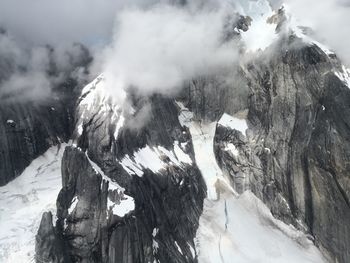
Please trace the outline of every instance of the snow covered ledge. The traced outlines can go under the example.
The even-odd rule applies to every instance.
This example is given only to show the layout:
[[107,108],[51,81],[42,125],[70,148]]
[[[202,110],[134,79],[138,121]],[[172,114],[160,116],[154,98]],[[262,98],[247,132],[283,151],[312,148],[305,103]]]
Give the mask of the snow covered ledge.
[[219,125],[233,129],[239,131],[245,136],[247,131],[248,127],[246,120],[231,116],[225,113],[224,113],[220,120],[218,121],[218,125]]

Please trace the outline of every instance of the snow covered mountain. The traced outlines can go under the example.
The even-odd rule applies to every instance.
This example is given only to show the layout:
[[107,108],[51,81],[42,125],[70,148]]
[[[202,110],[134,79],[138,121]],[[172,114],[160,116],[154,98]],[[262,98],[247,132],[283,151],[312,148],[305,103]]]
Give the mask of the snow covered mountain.
[[157,93],[140,94],[133,89],[123,91],[119,96],[127,99],[128,103],[123,104],[109,93],[108,74],[101,74],[77,94],[68,94],[54,102],[56,106],[32,107],[28,118],[21,105],[11,105],[15,110],[0,110],[0,141],[4,146],[0,155],[0,261],[8,263],[17,262],[214,262],[336,262],[345,263],[350,261],[350,182],[349,178],[350,138],[350,74],[334,52],[311,38],[303,28],[297,26],[285,8],[274,10],[267,1],[236,1],[235,19],[223,31],[226,39],[234,39],[239,45],[241,59],[228,80],[222,81],[220,74],[208,74],[184,82],[181,92],[171,96]]

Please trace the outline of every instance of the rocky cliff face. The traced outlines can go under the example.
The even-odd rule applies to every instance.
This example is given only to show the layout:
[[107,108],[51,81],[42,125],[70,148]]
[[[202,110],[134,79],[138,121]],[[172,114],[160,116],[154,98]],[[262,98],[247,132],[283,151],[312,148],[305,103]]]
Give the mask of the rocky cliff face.
[[0,105],[0,142],[1,146],[0,157],[0,185],[4,185],[11,180],[22,173],[22,172],[30,163],[34,159],[45,152],[51,146],[69,139],[72,129],[72,109],[67,108],[67,104],[60,100],[54,100],[47,104],[38,106],[34,103],[6,103]]
[[[349,258],[349,243],[350,229],[347,223],[350,219],[349,200],[349,175],[347,171],[348,147],[348,104],[350,92],[342,74],[346,74],[340,66],[334,54],[329,54],[315,45],[305,45],[297,49],[290,49],[289,46],[281,45],[273,59],[258,61],[248,65],[246,70],[250,87],[248,119],[250,129],[247,140],[240,133],[218,125],[214,145],[218,162],[239,193],[249,188],[269,206],[273,214],[278,218],[291,223],[309,233],[315,238],[315,243],[336,262],[346,262]],[[225,149],[230,143],[242,154],[238,156]],[[300,46],[299,40],[292,37],[288,41]],[[338,215],[336,221],[333,215]]]

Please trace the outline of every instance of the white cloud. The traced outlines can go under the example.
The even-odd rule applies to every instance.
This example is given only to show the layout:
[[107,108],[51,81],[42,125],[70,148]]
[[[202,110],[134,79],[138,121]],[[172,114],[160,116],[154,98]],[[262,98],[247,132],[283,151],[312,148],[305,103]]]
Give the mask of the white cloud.
[[350,24],[350,0],[285,0],[285,1],[293,16],[297,18],[298,24],[311,27],[315,31],[315,36],[319,42],[324,43],[330,48],[335,50],[338,55],[350,66],[350,54],[349,50],[350,44],[350,37],[348,25]]
[[[253,17],[251,29],[242,36],[248,50],[256,50],[268,46],[276,36],[272,25],[266,25],[266,10],[270,8],[265,0],[229,0],[225,1],[215,0],[88,0],[63,0],[59,1],[49,0],[23,1],[19,0],[0,0],[0,25],[9,31],[13,39],[5,38],[0,35],[0,58],[10,58],[15,74],[7,77],[7,87],[0,86],[0,93],[8,95],[17,93],[10,91],[29,78],[34,83],[34,76],[39,77],[38,84],[43,84],[49,60],[54,61],[58,71],[70,70],[68,65],[81,58],[81,49],[71,48],[73,42],[82,42],[95,52],[95,66],[92,70],[93,75],[105,71],[109,88],[114,97],[122,97],[122,90],[134,85],[139,92],[148,94],[154,92],[170,94],[178,91],[183,82],[199,75],[215,74],[237,62],[238,58],[237,49],[232,43],[222,43],[224,23],[227,14],[236,10]],[[333,48],[349,65],[350,57],[348,50],[350,43],[347,26],[350,22],[350,14],[349,0],[285,0],[294,15],[299,18],[299,24],[311,26],[316,31],[316,40]],[[52,54],[47,54],[46,44],[51,45],[56,51]],[[5,72],[0,61],[0,82]],[[283,0],[270,0],[275,8]],[[26,75],[22,72],[19,68],[26,68]],[[100,52],[104,49],[103,56]],[[15,80],[15,76],[21,79]],[[18,87],[19,91],[24,87]]]
[[237,61],[237,48],[230,42],[223,43],[223,25],[226,12],[218,7],[210,11],[206,9],[194,10],[165,5],[157,5],[152,8],[145,10],[137,8],[128,9],[121,12],[118,17],[113,45],[105,53],[105,62],[103,66],[109,91],[116,96],[123,90],[133,87],[142,93],[150,93],[154,92],[171,94],[179,90],[183,82],[202,74],[213,74],[231,66]]

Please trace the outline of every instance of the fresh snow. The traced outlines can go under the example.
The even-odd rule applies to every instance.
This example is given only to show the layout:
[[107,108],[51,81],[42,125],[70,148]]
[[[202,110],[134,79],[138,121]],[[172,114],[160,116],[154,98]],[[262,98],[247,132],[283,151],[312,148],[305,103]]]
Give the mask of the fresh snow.
[[182,143],[179,147],[179,143],[180,142],[176,141],[174,143],[174,151],[176,156],[179,161],[183,163],[192,164],[192,161],[189,155],[184,152],[182,148],[184,147]]
[[143,175],[143,172],[142,167],[141,167],[132,160],[128,154],[124,156],[124,157],[120,162],[125,171],[129,173],[130,175],[134,174],[140,177],[144,176]]
[[69,208],[68,209],[68,213],[71,214],[75,208],[79,200],[77,196],[76,195],[73,199],[71,204]]
[[247,124],[245,119],[240,119],[229,115],[225,113],[224,113],[218,123],[219,125],[240,131],[243,135],[246,135],[246,131],[248,128]]
[[159,159],[159,154],[157,153],[148,146],[147,146],[134,153],[134,158],[135,162],[145,168],[149,168],[152,172],[156,173],[163,168],[164,168],[164,164],[160,158]]
[[153,249],[153,255],[157,254],[159,247],[159,246],[158,242],[153,239],[152,245]]
[[[108,91],[106,87],[106,83],[104,74],[101,74],[95,79],[90,83],[86,85],[82,91],[78,108],[80,116],[79,120],[76,127],[76,130],[79,135],[81,135],[83,131],[83,123],[88,121],[97,113],[102,116],[112,113],[111,118],[111,122],[116,122],[116,127],[114,133],[114,137],[117,138],[120,130],[123,126],[125,121],[123,109],[114,98]],[[120,97],[127,96],[124,94],[120,94]]]
[[239,154],[238,150],[237,149],[233,143],[228,143],[225,148],[224,150],[226,151],[230,151],[234,156],[238,156]]
[[350,88],[350,70],[348,69],[343,65],[341,71],[335,72],[335,75],[346,85]]
[[235,4],[240,14],[250,16],[252,19],[251,25],[247,32],[241,32],[242,39],[244,42],[248,52],[255,52],[261,50],[265,50],[269,46],[277,39],[277,35],[275,31],[276,25],[274,24],[267,23],[268,18],[273,15],[273,11],[268,1],[266,0],[246,1],[248,0],[234,0]]
[[194,114],[187,108],[186,108],[182,102],[176,101],[177,106],[180,108],[180,113],[178,118],[181,125],[184,126],[189,127],[191,126]]
[[178,241],[175,241],[175,245],[176,245],[178,251],[182,254],[183,254],[183,253],[180,247],[177,242]]
[[192,161],[189,155],[184,152],[181,148],[178,141],[174,141],[174,151],[170,151],[161,146],[157,146],[151,147],[147,145],[145,147],[138,150],[134,152],[132,156],[125,155],[120,162],[124,169],[130,174],[135,174],[139,176],[143,176],[143,170],[148,169],[155,173],[157,173],[168,166],[163,157],[166,156],[170,159],[171,163],[177,166],[181,166],[184,164],[192,164]]
[[152,236],[155,237],[158,233],[159,229],[158,228],[154,228],[152,232]]
[[107,205],[109,209],[112,209],[112,213],[120,217],[124,217],[127,214],[135,209],[135,206],[134,199],[129,196],[125,195],[124,194],[122,200],[120,200],[120,203],[118,203],[112,202],[108,197],[108,200]]
[[60,148],[56,147],[52,147],[43,155],[34,160],[25,170],[21,175],[4,186],[0,187],[0,262],[5,263],[23,263],[34,262],[35,244],[35,238],[41,219],[42,214],[47,211],[51,211],[55,215],[56,207],[56,199],[61,187],[61,160],[64,151],[65,145],[62,144]]
[[194,249],[190,243],[188,243],[188,245],[190,249],[193,259],[194,258],[196,257],[196,253]]
[[119,217],[123,217],[127,214],[135,209],[135,204],[134,199],[130,196],[124,194],[125,189],[121,187],[118,183],[113,181],[107,176],[105,174],[99,166],[89,158],[87,154],[86,155],[90,163],[94,169],[96,173],[99,173],[104,181],[108,182],[108,189],[114,191],[116,190],[121,197],[120,201],[118,203],[111,201],[109,197],[108,196],[107,204],[107,208],[112,210],[113,215],[118,215]]

